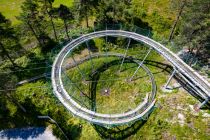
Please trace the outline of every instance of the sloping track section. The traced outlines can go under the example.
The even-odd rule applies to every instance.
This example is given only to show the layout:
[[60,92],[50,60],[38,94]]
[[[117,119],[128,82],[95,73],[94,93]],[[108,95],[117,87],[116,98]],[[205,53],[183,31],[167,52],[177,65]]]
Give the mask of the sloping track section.
[[57,56],[53,64],[51,77],[53,89],[53,91],[56,96],[67,109],[74,115],[82,118],[92,123],[103,125],[120,125],[132,122],[142,118],[150,112],[154,106],[155,100],[148,103],[146,97],[144,102],[138,106],[145,108],[141,112],[137,112],[133,111],[132,113],[118,114],[103,114],[97,113],[82,107],[73,100],[69,95],[65,89],[61,79],[62,68],[62,64],[66,55],[79,45],[89,40],[96,38],[108,36],[119,37],[124,37],[133,39],[139,42],[142,42],[148,45],[169,61],[176,71],[177,74],[184,79],[187,84],[189,84],[192,89],[200,99],[205,100],[210,99],[210,84],[195,71],[184,62],[176,55],[168,49],[159,43],[145,36],[132,32],[125,31],[119,30],[105,30],[103,31],[99,31],[90,33],[82,36],[72,41],[63,48]]

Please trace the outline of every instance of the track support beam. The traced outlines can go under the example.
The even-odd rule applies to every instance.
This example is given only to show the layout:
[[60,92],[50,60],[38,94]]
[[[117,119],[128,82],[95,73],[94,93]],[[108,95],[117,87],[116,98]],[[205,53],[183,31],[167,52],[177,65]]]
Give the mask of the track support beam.
[[136,70],[130,79],[130,81],[132,81],[134,77],[140,68],[143,64],[146,59],[150,53],[152,49],[152,47],[150,47],[149,50],[142,61],[141,62]]
[[207,104],[210,100],[210,98],[208,98],[203,101],[203,102],[198,105],[198,109],[200,109]]
[[91,52],[90,51],[90,47],[87,41],[86,40],[86,44],[90,58],[92,71],[93,73],[94,69],[94,65],[92,59]]
[[76,61],[72,55],[72,59],[74,63],[75,63],[78,70],[82,77],[82,79],[86,80],[85,79],[85,75],[79,67],[77,62]]
[[168,89],[168,85],[169,85],[173,77],[176,73],[176,68],[174,68],[174,69],[166,84],[164,87],[167,89]]
[[127,52],[130,45],[131,39],[130,37],[129,40],[124,54],[123,59],[120,66],[119,72],[121,72],[121,69],[123,65],[126,55],[127,57]]

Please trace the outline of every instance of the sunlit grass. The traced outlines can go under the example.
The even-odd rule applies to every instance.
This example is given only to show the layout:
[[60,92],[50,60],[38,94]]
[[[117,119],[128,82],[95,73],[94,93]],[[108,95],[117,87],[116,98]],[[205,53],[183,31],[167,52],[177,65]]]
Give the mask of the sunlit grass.
[[[0,11],[6,18],[11,20],[12,24],[15,25],[19,24],[22,21],[20,21],[15,17],[19,16],[19,15],[21,11],[21,6],[24,1],[25,0],[0,0]],[[53,4],[54,7],[59,7],[60,5],[61,4],[65,5],[69,7],[71,7],[73,4],[73,0],[55,0]]]
[[61,4],[62,4],[69,7],[73,6],[73,0],[55,0],[53,4],[53,7],[59,7],[60,5]]
[[13,25],[15,25],[19,23],[21,22],[16,19],[16,15],[17,17],[21,11],[21,5],[24,0],[0,0],[0,12],[7,18],[11,20]]

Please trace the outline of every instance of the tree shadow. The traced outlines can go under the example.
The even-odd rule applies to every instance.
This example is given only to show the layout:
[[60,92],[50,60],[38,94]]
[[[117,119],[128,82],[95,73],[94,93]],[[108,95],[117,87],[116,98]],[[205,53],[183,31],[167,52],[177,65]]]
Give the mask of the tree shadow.
[[24,80],[28,78],[30,78],[43,74],[48,71],[49,72],[51,68],[51,66],[47,65],[48,58],[46,56],[42,57],[37,57],[36,54],[32,53],[31,53],[26,56],[27,57],[27,61],[23,63],[26,63],[24,64],[25,66],[20,68],[19,70],[13,72],[12,70],[11,73],[8,74],[13,74],[17,76],[18,77],[18,81]]
[[27,98],[23,104],[22,102],[22,107],[23,105],[26,110],[26,112],[24,112],[21,108],[17,107],[17,112],[16,110],[15,114],[11,115],[11,109],[8,108],[7,104],[13,104],[11,100],[5,95],[1,95],[0,97],[4,99],[10,101],[7,103],[6,101],[4,106],[0,107],[5,109],[1,112],[2,116],[1,118],[0,116],[0,123],[1,121],[0,129],[16,128],[27,127],[45,126],[45,124],[44,122],[40,122],[36,117],[37,114],[40,114],[38,110],[37,112],[36,106],[31,102],[31,99]]
[[96,46],[95,42],[93,40],[89,40],[89,42],[88,43],[90,48],[89,48],[91,52],[98,52],[99,50]]
[[148,30],[152,31],[152,27],[148,25],[150,24],[147,22],[142,21],[140,18],[134,17],[133,20],[133,24],[136,26],[140,27],[144,29],[148,29]]

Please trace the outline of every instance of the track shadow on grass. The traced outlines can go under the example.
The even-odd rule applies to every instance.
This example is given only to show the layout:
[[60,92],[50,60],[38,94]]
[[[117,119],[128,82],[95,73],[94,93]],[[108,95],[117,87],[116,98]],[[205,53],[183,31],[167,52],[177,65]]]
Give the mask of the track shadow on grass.
[[100,137],[104,139],[117,140],[125,139],[132,135],[133,135],[148,121],[144,120],[140,120],[138,121],[137,121],[129,126],[129,125],[120,126],[116,126],[112,128],[108,128],[101,126],[93,124],[94,129],[95,129],[100,136]]

